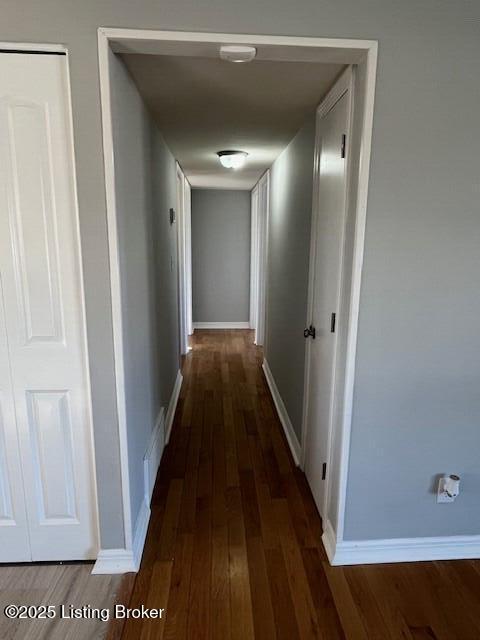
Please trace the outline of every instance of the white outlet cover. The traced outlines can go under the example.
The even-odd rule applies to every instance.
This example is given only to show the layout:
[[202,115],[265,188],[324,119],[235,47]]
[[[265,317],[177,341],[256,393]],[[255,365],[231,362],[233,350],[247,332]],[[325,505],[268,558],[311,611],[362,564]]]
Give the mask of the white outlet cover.
[[445,478],[441,477],[439,480],[437,495],[437,503],[451,503],[455,501],[455,498],[448,495],[444,489],[445,483]]

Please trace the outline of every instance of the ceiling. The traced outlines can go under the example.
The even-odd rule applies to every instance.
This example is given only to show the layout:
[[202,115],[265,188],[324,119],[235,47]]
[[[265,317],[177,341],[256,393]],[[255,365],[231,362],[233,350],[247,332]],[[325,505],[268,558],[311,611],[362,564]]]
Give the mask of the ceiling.
[[[264,171],[270,166],[315,109],[343,69],[345,65],[308,62],[285,62],[262,60],[241,64],[230,63],[216,58],[141,54],[120,54],[173,154],[179,162],[193,187],[251,189]],[[235,171],[222,168],[215,153],[223,149],[241,149],[249,154],[244,168]]]

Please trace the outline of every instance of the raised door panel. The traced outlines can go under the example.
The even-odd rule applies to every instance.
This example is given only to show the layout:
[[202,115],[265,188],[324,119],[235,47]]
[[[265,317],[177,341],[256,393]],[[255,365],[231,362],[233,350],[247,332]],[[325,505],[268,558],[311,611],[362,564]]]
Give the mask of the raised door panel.
[[7,148],[6,160],[8,164],[11,202],[9,207],[11,236],[13,244],[14,266],[20,319],[22,320],[25,344],[40,341],[63,341],[62,313],[58,277],[58,246],[54,192],[55,182],[52,164],[51,134],[47,104],[13,100],[4,98],[1,105]]
[[27,397],[28,414],[36,490],[39,521],[43,524],[60,524],[77,519],[73,459],[73,445],[69,397],[68,391],[28,391]]

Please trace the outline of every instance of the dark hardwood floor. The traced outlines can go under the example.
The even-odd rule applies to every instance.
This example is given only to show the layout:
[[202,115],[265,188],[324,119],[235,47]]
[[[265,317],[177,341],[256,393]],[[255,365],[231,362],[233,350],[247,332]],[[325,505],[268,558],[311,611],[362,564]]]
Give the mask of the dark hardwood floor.
[[166,608],[164,621],[129,620],[124,627],[122,640],[145,639],[191,640],[306,639],[397,640],[480,640],[480,561],[441,562],[330,568],[321,541],[321,522],[303,473],[295,468],[261,370],[261,351],[253,345],[250,331],[195,331],[193,350],[184,362],[184,381],[171,438],[163,457],[153,499],[151,520],[143,560],[131,596],[130,605]]

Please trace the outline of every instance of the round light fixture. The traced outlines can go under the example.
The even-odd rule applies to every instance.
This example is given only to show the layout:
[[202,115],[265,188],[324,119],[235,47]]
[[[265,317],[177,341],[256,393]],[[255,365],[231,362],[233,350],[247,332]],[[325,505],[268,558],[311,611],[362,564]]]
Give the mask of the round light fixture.
[[248,153],[243,151],[233,150],[225,150],[217,152],[220,162],[225,168],[234,169],[238,169],[242,168],[245,163]]
[[256,54],[256,48],[251,46],[237,45],[226,45],[220,47],[220,58],[231,62],[238,63],[250,62],[255,58]]

